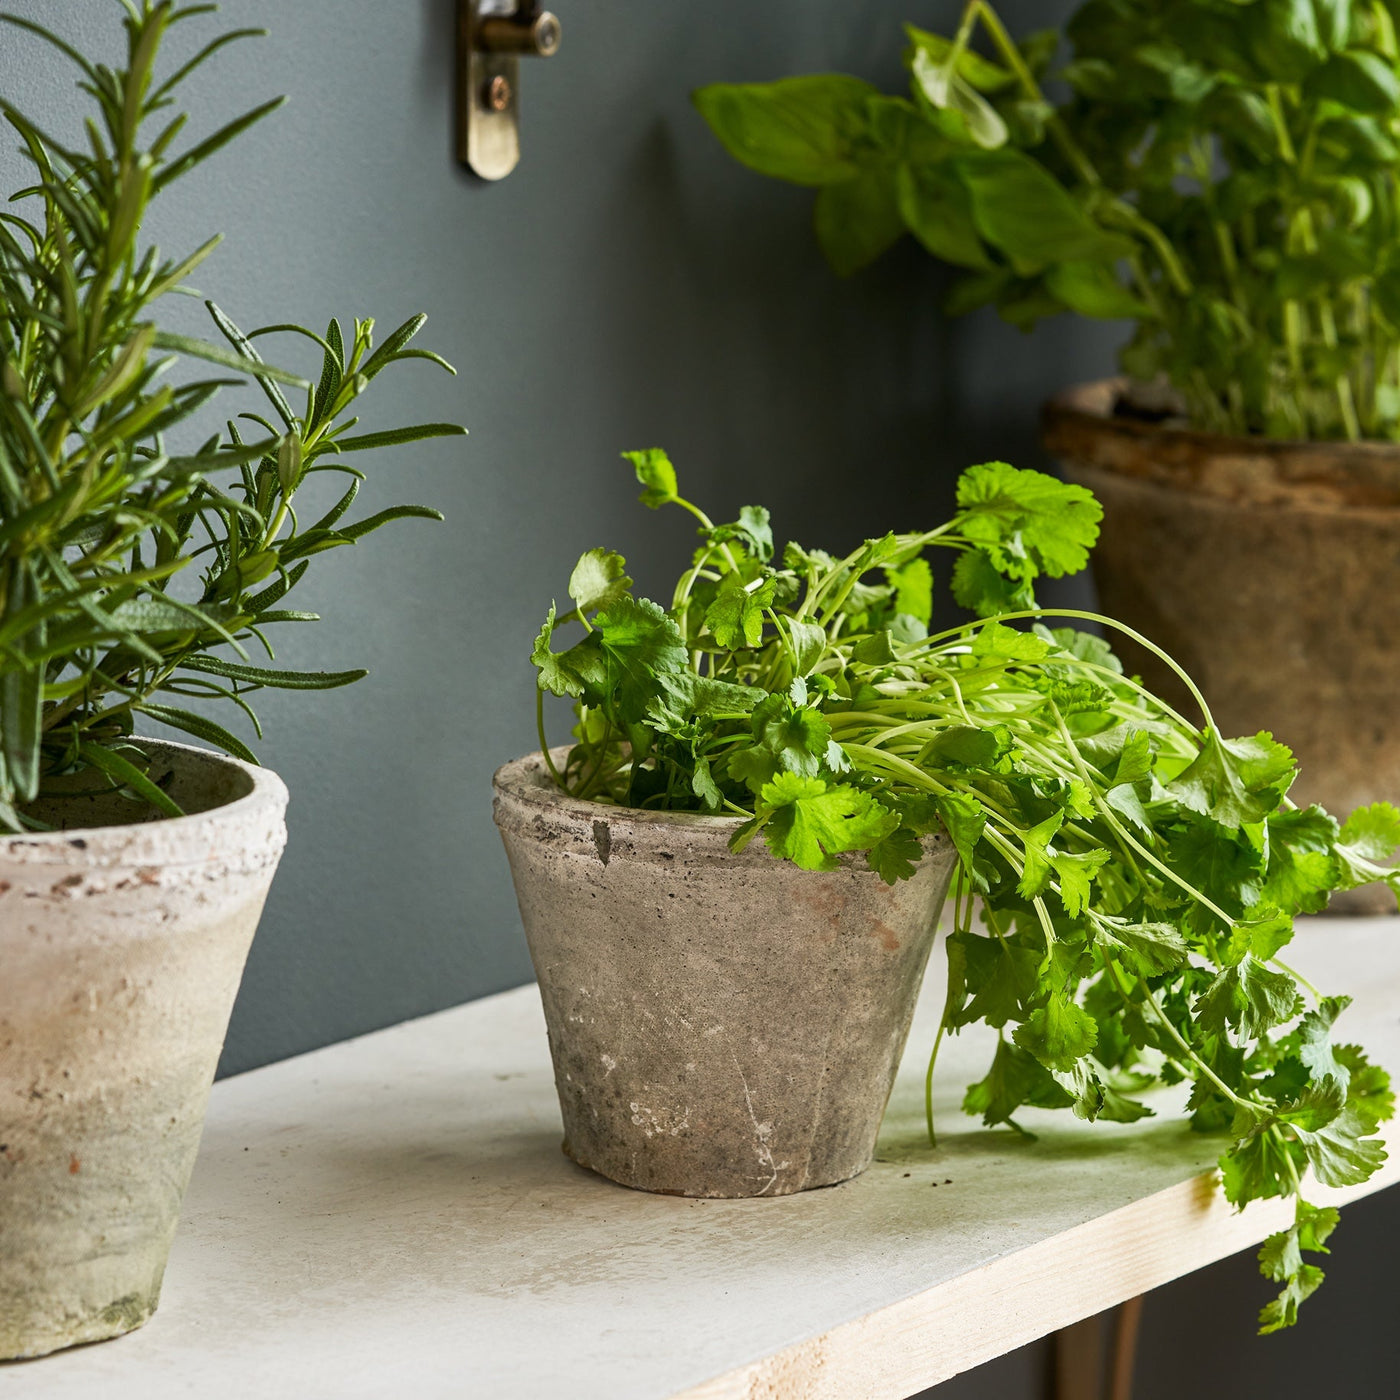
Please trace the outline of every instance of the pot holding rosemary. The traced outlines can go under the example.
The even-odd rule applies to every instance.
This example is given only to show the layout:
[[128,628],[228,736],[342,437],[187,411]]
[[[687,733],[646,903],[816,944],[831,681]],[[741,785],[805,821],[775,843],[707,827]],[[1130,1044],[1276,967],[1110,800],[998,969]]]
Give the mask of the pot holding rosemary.
[[[1342,811],[1400,793],[1400,734],[1377,721],[1400,686],[1400,485],[1400,255],[1396,251],[1400,157],[1400,61],[1394,0],[1086,0],[1064,27],[1014,40],[986,0],[971,0],[948,37],[908,26],[909,95],[889,95],[849,75],[819,75],[701,89],[695,102],[729,153],[761,173],[816,188],[816,236],[836,271],[851,274],[907,234],[961,273],[946,301],[953,314],[988,305],[1023,330],[1059,312],[1134,323],[1120,360],[1125,377],[1072,391],[1047,407],[1046,443],[1074,478],[1090,485],[1105,505],[1104,536],[1093,565],[1103,607],[1178,657],[1199,683],[1226,729],[1271,728],[1301,756],[1303,794]],[[1188,712],[1194,699],[1154,653],[1125,637],[1124,659]],[[1050,78],[1068,95],[1056,103],[1044,91]]]
[[[216,703],[261,734],[250,700],[262,688],[319,690],[356,681],[364,671],[298,672],[274,659],[273,638],[317,617],[287,604],[318,554],[350,545],[399,516],[442,517],[422,506],[351,515],[361,475],[348,454],[461,430],[445,424],[356,433],[358,402],[383,369],[428,352],[408,348],[424,318],[415,317],[376,344],[372,321],[330,322],[324,337],[289,325],[244,333],[210,302],[217,343],[162,330],[158,302],[182,289],[220,240],[172,258],[141,242],[140,230],[155,198],[278,105],[270,102],[200,140],[183,136],[187,115],[173,106],[183,83],[236,34],[220,32],[169,77],[157,67],[162,38],[213,8],[144,0],[125,6],[126,60],[104,67],[30,20],[0,17],[74,63],[93,107],[82,146],[66,146],[0,97],[0,110],[31,165],[31,182],[0,217],[0,1041],[0,1358],[27,1357],[129,1331],[153,1312],[241,967],[285,840],[286,788],[209,709]],[[314,383],[264,361],[254,343],[273,333],[311,342],[320,368]],[[200,421],[217,391],[256,384],[264,397],[220,430]],[[155,730],[194,737],[204,748],[141,736]],[[329,473],[343,481],[316,506]],[[175,380],[175,366],[205,367]]]
[[[988,1125],[1014,1125],[1021,1106],[1066,1108],[1083,1118],[1128,1123],[1151,1112],[1142,1091],[1190,1081],[1192,1126],[1220,1136],[1223,1191],[1236,1206],[1274,1195],[1296,1199],[1295,1225],[1268,1241],[1260,1259],[1282,1290],[1260,1319],[1266,1331],[1290,1324],[1322,1274],[1303,1254],[1322,1247],[1337,1214],[1307,1202],[1308,1182],[1360,1183],[1385,1159],[1376,1131],[1393,1109],[1386,1073],[1333,1034],[1349,999],[1310,986],[1285,961],[1297,914],[1322,908],[1331,891],[1398,876],[1381,868],[1400,842],[1400,811],[1378,802],[1340,824],[1320,807],[1293,804],[1294,756],[1265,731],[1239,740],[1192,721],[1124,672],[1109,643],[1085,625],[1130,637],[1122,623],[1036,607],[1034,582],[1083,568],[1101,516],[1089,490],[996,462],[963,473],[955,518],[931,530],[887,534],[841,556],[791,543],[777,550],[767,510],[752,506],[720,525],[681,495],[672,463],[656,449],[630,454],[649,506],[685,509],[697,519],[699,543],[667,607],[634,596],[619,554],[592,549],[572,571],[568,612],[551,608],[533,649],[540,690],[574,700],[575,744],[523,759],[497,774],[497,807],[544,1001],[570,1153],[624,1183],[691,1194],[761,1194],[821,1183],[820,1163],[866,1164],[950,872],[953,910],[942,1035],[979,1020],[999,1030],[994,1061],[964,1103]],[[976,619],[931,635],[932,553],[952,553],[951,590]],[[566,647],[556,635],[566,621],[584,634]],[[834,1101],[860,1088],[864,1106]]]

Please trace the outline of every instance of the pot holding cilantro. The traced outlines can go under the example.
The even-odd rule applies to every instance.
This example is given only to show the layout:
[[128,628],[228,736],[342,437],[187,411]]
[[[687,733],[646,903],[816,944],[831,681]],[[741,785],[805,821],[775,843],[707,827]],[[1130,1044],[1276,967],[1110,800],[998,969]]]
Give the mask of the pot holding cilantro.
[[[908,27],[909,96],[888,95],[849,75],[819,75],[701,89],[695,103],[729,153],[761,173],[816,189],[815,234],[837,273],[852,274],[906,234],[961,273],[946,303],[955,314],[988,304],[1021,329],[1060,312],[1136,323],[1118,378],[1073,392],[1047,409],[1046,444],[1104,503],[1104,532],[1094,563],[1102,608],[1179,657],[1229,730],[1273,729],[1302,759],[1301,795],[1341,811],[1400,794],[1400,730],[1381,721],[1400,685],[1400,329],[1400,203],[1400,64],[1394,0],[1179,0],[1087,0],[1066,24],[1068,62],[1054,66],[1062,35],[1049,30],[1015,41],[985,0],[971,0],[951,36]],[[1161,694],[1194,715],[1190,693],[1155,653],[1124,637],[1123,659]],[[1046,98],[1047,77],[1062,82],[1063,101]]]
[[[1286,1326],[1321,1276],[1301,1252],[1321,1246],[1336,1216],[1306,1202],[1308,1176],[1329,1186],[1365,1181],[1385,1157],[1375,1132],[1393,1108],[1386,1073],[1331,1036],[1348,998],[1321,994],[1286,965],[1295,915],[1323,907],[1330,891],[1399,877],[1380,868],[1400,842],[1400,812],[1380,802],[1339,824],[1320,807],[1293,804],[1294,757],[1266,732],[1238,740],[1193,722],[1125,673],[1109,644],[1081,624],[1129,635],[1121,623],[1036,608],[1034,581],[1083,568],[1101,516],[1089,490],[995,462],[962,475],[955,518],[934,529],[873,538],[843,557],[773,540],[768,512],[755,506],[719,526],[680,494],[672,463],[656,450],[629,453],[651,507],[675,505],[696,517],[700,542],[667,607],[634,596],[619,554],[593,549],[574,568],[567,613],[552,607],[536,642],[542,753],[498,773],[496,806],[542,991],[570,1153],[625,1184],[692,1195],[778,1194],[852,1174],[867,1164],[950,870],[953,912],[942,1034],[984,1020],[1000,1032],[994,1062],[964,1104],[988,1125],[1011,1124],[1022,1105],[1067,1108],[1083,1118],[1130,1122],[1150,1112],[1137,1093],[1189,1079],[1194,1126],[1221,1135],[1223,1189],[1234,1204],[1276,1195],[1296,1198],[1296,1224],[1265,1247],[1266,1270],[1284,1287],[1262,1325]],[[952,552],[951,589],[975,619],[930,635],[931,554]],[[573,698],[576,743],[551,751],[544,739],[544,692]],[[558,636],[565,622],[583,633],[568,646]]]
[[[140,240],[154,197],[279,104],[271,103],[200,139],[181,138],[188,114],[172,109],[180,84],[239,33],[217,33],[184,65],[157,66],[165,33],[213,8],[146,0],[125,5],[126,60],[100,66],[31,21],[2,17],[74,62],[95,109],[77,148],[67,149],[0,97],[0,109],[31,163],[30,183],[0,220],[0,1047],[0,1358],[29,1357],[139,1328],[154,1312],[219,1053],[251,939],[286,839],[286,789],[208,709],[226,703],[261,733],[249,700],[263,688],[321,690],[359,680],[363,671],[304,672],[273,660],[272,641],[289,626],[317,620],[285,605],[317,554],[351,544],[400,515],[442,517],[419,506],[349,517],[362,474],[341,454],[461,429],[435,426],[356,434],[359,399],[383,369],[424,352],[407,349],[421,317],[374,344],[373,322],[330,323],[325,337],[282,326],[316,346],[317,383],[265,364],[248,336],[210,304],[221,345],[162,330],[156,302],[180,289],[220,240],[171,259]],[[257,383],[265,395],[221,430],[196,418],[218,390]],[[151,729],[195,737],[201,748],[146,737]],[[348,478],[317,504],[331,472]]]

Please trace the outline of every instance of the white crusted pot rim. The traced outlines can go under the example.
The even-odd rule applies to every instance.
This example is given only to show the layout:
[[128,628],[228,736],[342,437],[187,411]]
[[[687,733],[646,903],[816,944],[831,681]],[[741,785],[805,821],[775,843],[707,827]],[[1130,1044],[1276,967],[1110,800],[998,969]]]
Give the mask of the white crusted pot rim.
[[[610,803],[575,797],[558,786],[544,764],[541,751],[536,750],[502,766],[493,775],[493,786],[497,793],[509,793],[513,800],[531,809],[548,810],[554,815],[579,819],[606,817],[641,827],[680,827],[729,834],[744,822],[741,817],[669,810],[657,810],[620,806]],[[570,745],[551,748],[551,757],[560,768],[570,752]]]
[[212,771],[224,777],[231,799],[213,807],[176,818],[148,818],[130,823],[65,827],[61,830],[0,837],[0,864],[14,866],[61,866],[91,869],[227,864],[233,851],[266,847],[269,840],[279,852],[286,837],[283,822],[288,799],[287,787],[276,773],[208,749],[140,736],[133,741],[158,765],[167,761],[187,774],[203,770],[206,779]]

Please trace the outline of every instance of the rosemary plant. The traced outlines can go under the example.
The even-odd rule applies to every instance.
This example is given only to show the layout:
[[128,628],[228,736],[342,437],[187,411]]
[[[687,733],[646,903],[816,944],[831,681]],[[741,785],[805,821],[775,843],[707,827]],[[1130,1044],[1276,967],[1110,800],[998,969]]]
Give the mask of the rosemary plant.
[[[123,0],[127,49],[123,67],[103,67],[39,24],[10,15],[0,19],[52,45],[79,69],[79,87],[93,103],[82,149],[64,144],[0,97],[0,112],[20,139],[34,176],[0,218],[0,830],[19,831],[39,825],[24,809],[55,777],[92,768],[134,799],[169,816],[180,810],[146,775],[131,733],[143,721],[169,726],[252,762],[249,746],[188,702],[215,699],[241,710],[261,735],[248,695],[263,688],[322,689],[355,681],[364,671],[308,672],[276,668],[269,632],[281,625],[317,620],[284,604],[318,553],[355,543],[388,521],[408,516],[442,518],[423,506],[401,506],[349,521],[362,476],[347,455],[464,430],[446,423],[356,434],[357,402],[382,370],[414,357],[451,369],[438,356],[408,346],[425,318],[414,316],[375,346],[372,320],[355,320],[348,336],[333,319],[323,337],[297,326],[267,326],[244,335],[213,302],[207,307],[223,346],[160,329],[155,306],[168,293],[189,291],[187,280],[221,240],[174,259],[141,244],[140,231],[155,198],[281,104],[265,103],[197,142],[180,144],[188,116],[174,107],[181,85],[226,44],[260,31],[220,32],[167,77],[156,70],[166,33],[215,9],[165,0]],[[256,382],[268,403],[264,413],[244,412],[205,440],[174,445],[217,391]],[[321,369],[314,383],[264,362],[253,341],[287,331],[317,347]],[[307,524],[297,518],[298,493],[313,473],[341,473],[349,484],[330,510]],[[176,384],[171,372],[181,360],[213,366],[213,372]]]
[[1044,90],[1062,36],[1050,30],[1015,41],[987,0],[970,0],[950,38],[908,26],[909,97],[886,95],[852,76],[820,75],[752,85],[712,85],[695,94],[698,107],[729,152],[760,173],[818,188],[815,219],[819,241],[837,272],[852,273],[910,231],[936,258],[966,271],[947,299],[953,313],[989,304],[1022,329],[1059,312],[1137,321],[1122,367],[1141,382],[1165,375],[1200,429],[1295,438],[1400,439],[1400,202],[1400,55],[1397,0],[1086,0],[1065,27],[1072,57],[1057,73],[1069,95],[1056,104]]

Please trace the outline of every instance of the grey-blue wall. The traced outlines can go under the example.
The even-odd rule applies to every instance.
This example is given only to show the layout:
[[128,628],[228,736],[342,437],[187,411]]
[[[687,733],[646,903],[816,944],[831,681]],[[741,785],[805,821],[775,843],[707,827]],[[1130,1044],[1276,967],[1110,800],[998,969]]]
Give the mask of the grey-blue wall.
[[[274,37],[228,52],[193,90],[198,130],[281,92],[291,104],[173,192],[149,232],[172,251],[224,230],[228,241],[195,280],[242,324],[374,315],[383,328],[422,308],[432,317],[422,340],[459,366],[455,381],[418,366],[377,382],[368,426],[453,417],[470,426],[471,438],[407,448],[371,465],[365,510],[407,499],[439,505],[446,525],[407,524],[322,560],[298,596],[327,621],[289,636],[281,656],[288,666],[372,668],[361,685],[316,697],[269,695],[262,757],[292,788],[291,842],[253,950],[221,1067],[230,1073],[525,981],[530,970],[488,804],[491,770],[534,744],[529,641],[581,550],[603,542],[625,553],[642,588],[664,589],[691,537],[684,521],[643,512],[616,453],[631,446],[667,445],[694,496],[724,516],[750,500],[772,506],[780,533],[841,548],[868,534],[938,519],[960,466],[995,456],[1038,465],[1036,405],[1060,384],[1109,371],[1119,329],[1060,320],[1027,339],[985,315],[950,324],[937,314],[944,276],[908,245],[849,283],[833,279],[812,244],[809,195],[738,170],[709,136],[687,101],[694,85],[835,68],[898,84],[901,19],[948,27],[956,0],[766,0],[557,0],[566,35],[558,58],[524,65],[524,162],[505,183],[485,187],[455,168],[450,137],[453,0],[227,0],[224,21],[268,26]],[[1387,1201],[1349,1212],[1331,1286],[1295,1339],[1255,1345],[1246,1326],[1261,1290],[1238,1261],[1177,1286],[1148,1315],[1146,1397],[1264,1394],[1264,1367],[1280,1396],[1297,1395],[1301,1354],[1352,1351],[1385,1286],[1366,1277],[1397,1242],[1397,1212]],[[8,32],[0,35],[0,90],[56,129],[71,128],[78,106],[63,62]],[[116,0],[10,0],[9,9],[51,23],[94,51],[115,33]],[[1037,1395],[1044,1357],[1035,1348],[946,1386],[940,1396]],[[1001,7],[1014,29],[1053,24],[1071,8],[1060,0],[1021,0]],[[1356,1397],[1390,1393],[1359,1368],[1385,1341],[1332,1373],[1338,1388]],[[1197,1346],[1221,1375],[1181,1374]],[[171,310],[197,329],[197,303]],[[19,164],[0,154],[6,185]]]
[[[431,317],[421,339],[459,367],[457,380],[416,364],[375,382],[367,425],[456,418],[472,435],[355,460],[371,472],[361,507],[420,500],[444,510],[447,524],[405,523],[318,561],[296,598],[325,616],[321,626],[282,630],[280,660],[293,667],[370,667],[359,686],[319,695],[268,693],[258,704],[268,736],[257,752],[291,787],[290,842],[248,965],[221,1069],[230,1073],[528,980],[529,965],[488,800],[492,769],[534,745],[534,688],[528,645],[581,550],[603,542],[624,552],[641,587],[667,591],[692,536],[686,518],[642,510],[621,449],[659,444],[671,450],[693,495],[728,519],[749,500],[771,505],[779,530],[807,542],[839,544],[937,519],[960,466],[990,456],[1033,462],[1035,405],[1056,384],[1110,368],[1116,328],[1053,323],[1031,340],[989,318],[949,324],[937,314],[945,279],[911,244],[850,283],[831,276],[810,236],[810,194],[744,172],[725,156],[688,103],[700,83],[840,67],[898,84],[904,3],[605,1],[563,6],[564,44],[557,58],[523,65],[523,164],[495,187],[470,179],[455,164],[451,137],[453,0],[227,0],[220,22],[268,27],[272,37],[227,49],[189,90],[195,134],[279,93],[290,103],[164,197],[147,232],[170,252],[228,235],[194,282],[243,325],[374,315],[383,329],[422,309]],[[65,61],[9,28],[0,32],[0,81],[7,96],[57,131],[73,130],[80,103]],[[118,38],[118,0],[11,0],[10,9],[53,25],[94,53]],[[199,303],[174,298],[167,319],[209,334]],[[201,37],[197,20],[171,37],[171,58]],[[919,18],[946,23],[956,7],[942,0]],[[0,175],[20,168],[1,141]],[[262,401],[223,399],[223,416]]]

